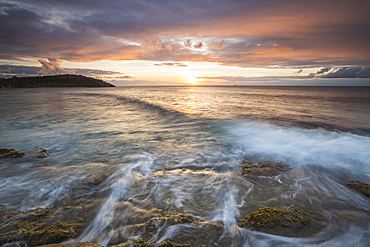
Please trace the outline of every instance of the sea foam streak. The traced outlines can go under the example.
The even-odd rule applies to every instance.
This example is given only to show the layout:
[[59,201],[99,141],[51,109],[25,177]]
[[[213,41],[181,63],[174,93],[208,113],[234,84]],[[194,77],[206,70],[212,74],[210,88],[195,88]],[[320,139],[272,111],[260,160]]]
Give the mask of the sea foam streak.
[[244,148],[246,155],[254,157],[263,160],[271,160],[283,162],[292,166],[296,166],[304,164],[317,164],[325,166],[340,167],[348,169],[356,173],[370,175],[370,168],[369,164],[370,156],[370,138],[353,134],[341,132],[326,131],[321,129],[309,130],[295,127],[277,126],[265,122],[255,121],[248,121],[248,122],[229,124],[227,126],[228,131],[233,134],[236,142]]

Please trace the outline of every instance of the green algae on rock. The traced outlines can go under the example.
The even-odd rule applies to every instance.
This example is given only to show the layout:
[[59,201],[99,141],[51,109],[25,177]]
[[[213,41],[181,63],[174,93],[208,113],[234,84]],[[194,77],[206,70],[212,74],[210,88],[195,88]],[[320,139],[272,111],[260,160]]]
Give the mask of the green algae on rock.
[[287,166],[281,163],[273,162],[267,161],[269,162],[259,162],[261,163],[249,161],[244,160],[241,162],[242,168],[242,175],[247,177],[264,176],[275,176],[288,170]]
[[10,149],[2,148],[0,150],[0,158],[18,158],[23,156],[26,154],[23,152],[21,152],[14,149]]
[[18,158],[22,157],[29,158],[44,158],[49,156],[49,151],[43,148],[39,148],[27,151],[21,152],[14,149],[1,148],[0,151],[0,158]]
[[347,183],[347,185],[351,188],[356,190],[366,196],[370,198],[370,185],[366,183],[357,180],[353,180]]
[[95,186],[101,184],[102,183],[102,179],[100,178],[96,178],[92,180],[87,182],[87,184],[91,186]]
[[53,243],[60,242],[69,238],[77,236],[76,228],[81,224],[69,224],[59,221],[50,226],[49,226],[44,223],[34,222],[29,222],[27,221],[16,224],[16,230],[11,231],[4,233],[0,235],[0,244],[3,244],[16,242],[23,246],[35,246]]
[[110,247],[132,247],[130,246],[139,247],[190,247],[190,245],[176,243],[172,241],[168,240],[165,241],[157,245],[150,244],[150,243],[141,238],[137,239],[133,239],[121,244],[112,246]]
[[[257,210],[245,216],[245,218],[241,221],[239,225],[240,227],[263,231],[274,234],[283,235],[288,235],[284,229],[292,229],[294,230],[303,228],[310,224],[310,219],[305,212],[296,207],[292,208],[286,210],[272,207],[265,207]],[[283,231],[278,230],[283,228]]]
[[179,244],[171,241],[169,240],[167,240],[163,242],[160,244],[154,246],[156,247],[190,247],[190,245]]
[[[167,242],[166,241],[161,244],[164,244],[159,247],[170,246],[230,246],[230,241],[233,241],[228,237],[223,237],[222,241],[220,238],[224,232],[224,225],[220,222],[201,221],[190,215],[178,214],[176,215],[166,215],[152,218],[143,223],[126,226],[121,230],[128,236],[139,236],[145,240],[161,239],[165,235],[165,230],[172,226],[179,225],[178,230],[171,236],[170,240],[176,243],[179,243],[183,245],[169,245],[173,243]],[[117,243],[127,241],[123,235],[122,237]],[[139,245],[120,245],[117,246],[141,246]]]
[[40,247],[104,247],[102,246],[94,243],[88,242],[81,242],[79,243],[67,245],[61,244],[51,244],[39,246]]

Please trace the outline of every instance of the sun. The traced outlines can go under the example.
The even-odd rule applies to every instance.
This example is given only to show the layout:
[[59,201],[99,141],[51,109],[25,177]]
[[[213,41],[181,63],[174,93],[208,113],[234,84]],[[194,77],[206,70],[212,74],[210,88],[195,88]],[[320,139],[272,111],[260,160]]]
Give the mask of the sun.
[[187,72],[185,75],[185,81],[186,83],[194,85],[194,84],[198,84],[199,82],[198,77],[197,79],[198,75],[195,73],[191,72]]

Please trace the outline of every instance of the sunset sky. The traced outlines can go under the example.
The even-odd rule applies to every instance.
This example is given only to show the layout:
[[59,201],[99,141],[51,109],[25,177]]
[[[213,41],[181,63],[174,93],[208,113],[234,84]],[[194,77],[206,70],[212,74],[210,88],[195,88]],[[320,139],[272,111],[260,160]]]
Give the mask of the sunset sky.
[[129,85],[320,85],[370,85],[370,0],[322,0],[318,1],[280,0],[105,0],[0,0],[0,77],[47,75],[73,73],[99,78],[120,86]]

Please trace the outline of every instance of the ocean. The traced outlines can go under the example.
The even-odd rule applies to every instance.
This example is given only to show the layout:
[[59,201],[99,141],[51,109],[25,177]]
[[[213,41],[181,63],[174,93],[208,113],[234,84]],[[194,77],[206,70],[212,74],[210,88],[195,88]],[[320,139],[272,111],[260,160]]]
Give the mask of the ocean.
[[[82,224],[82,229],[77,236],[64,243],[72,243],[89,241],[106,246],[117,244],[136,238],[143,238],[155,245],[167,239],[189,241],[196,239],[205,246],[327,246],[370,246],[370,199],[345,185],[348,181],[357,180],[370,184],[370,87],[188,87],[53,88],[10,90],[0,91],[0,148],[10,148],[22,151],[44,148],[51,154],[45,158],[23,159],[0,159],[0,210],[13,213],[0,223],[0,232],[22,217],[16,213],[49,209],[45,222],[55,219]],[[243,228],[238,225],[245,215],[265,206],[284,209],[299,207],[315,216],[310,224],[318,228],[301,236],[282,236],[254,229]],[[248,179],[241,173],[241,163],[246,160],[256,162],[278,162],[286,165],[289,170],[278,175]],[[178,214],[191,215],[200,223],[161,224],[157,219],[156,228],[150,232],[142,225],[155,218]],[[217,226],[218,232],[211,235],[210,226]]]

